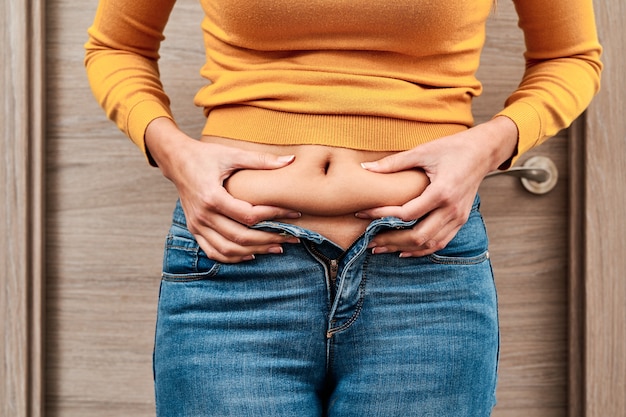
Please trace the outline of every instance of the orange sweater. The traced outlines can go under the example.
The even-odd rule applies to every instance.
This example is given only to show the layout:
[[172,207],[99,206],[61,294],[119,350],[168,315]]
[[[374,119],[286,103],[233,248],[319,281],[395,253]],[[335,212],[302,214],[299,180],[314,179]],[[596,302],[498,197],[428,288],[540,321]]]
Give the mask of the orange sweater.
[[[481,93],[481,84],[475,77],[484,40],[485,24],[494,0],[391,0],[311,0],[303,3],[290,0],[200,0],[205,13],[202,25],[207,59],[201,73],[210,82],[196,94],[195,102],[208,115],[204,134],[272,144],[319,144],[369,150],[404,150],[472,126],[471,99]],[[588,105],[599,86],[601,48],[598,42],[591,0],[514,0],[526,40],[526,71],[519,88],[511,94],[500,114],[513,119],[519,130],[517,157],[569,125]],[[93,92],[111,119],[145,152],[144,133],[149,122],[158,117],[171,117],[168,99],[159,80],[157,61],[163,30],[176,0],[101,0],[86,46],[86,66]]]

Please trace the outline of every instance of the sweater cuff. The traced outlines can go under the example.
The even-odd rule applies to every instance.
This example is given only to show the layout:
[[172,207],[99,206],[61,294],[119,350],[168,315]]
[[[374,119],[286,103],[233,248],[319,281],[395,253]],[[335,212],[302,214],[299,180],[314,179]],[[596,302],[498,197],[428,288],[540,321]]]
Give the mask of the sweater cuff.
[[500,169],[507,169],[515,164],[521,155],[539,144],[544,135],[541,119],[539,114],[531,104],[521,101],[513,102],[494,117],[501,116],[509,117],[516,125],[518,130],[518,143],[515,151],[512,157],[500,166]]
[[127,134],[130,138],[139,148],[145,156],[149,164],[156,167],[157,165],[151,157],[145,143],[145,132],[150,122],[160,117],[166,117],[173,120],[170,110],[160,102],[155,100],[145,100],[137,103],[131,108],[128,115],[126,128]]

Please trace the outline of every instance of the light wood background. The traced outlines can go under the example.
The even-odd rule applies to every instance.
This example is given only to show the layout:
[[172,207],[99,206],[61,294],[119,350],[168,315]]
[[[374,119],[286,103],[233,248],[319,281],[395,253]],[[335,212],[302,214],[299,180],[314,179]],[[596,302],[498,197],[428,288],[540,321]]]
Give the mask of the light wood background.
[[[171,186],[145,165],[139,153],[104,120],[85,86],[81,47],[96,1],[77,4],[68,0],[52,0],[45,3],[34,0],[5,0],[0,9],[2,72],[0,162],[0,333],[2,337],[0,374],[0,413],[1,417],[152,415],[149,355],[162,239],[174,196]],[[596,2],[601,38],[605,47],[604,89],[569,140],[563,135],[536,152],[553,154],[564,175],[546,218],[538,221],[532,214],[536,201],[528,198],[513,179],[487,180],[483,208],[490,230],[502,307],[503,343],[500,402],[496,412],[501,416],[625,416],[626,342],[625,226],[622,218],[626,201],[623,189],[626,160],[626,127],[623,116],[625,92],[623,19],[625,12],[622,0]],[[199,54],[193,44],[173,45],[164,66],[164,77],[178,97],[174,107],[179,120],[192,135],[202,123],[188,101],[199,81],[181,70]],[[515,49],[492,46],[504,63],[481,77],[498,92],[514,72]],[[520,239],[520,247],[529,247],[538,236],[551,250],[537,254],[496,248],[500,240]],[[176,12],[186,16],[199,6],[193,2],[181,0]],[[489,24],[511,26],[503,1],[503,12]],[[499,98],[497,93],[480,105],[486,114]],[[172,40],[189,29],[181,25],[170,28]],[[510,217],[528,219],[520,224],[511,223]],[[131,243],[120,252],[120,240]],[[512,192],[518,197],[512,202],[505,194]],[[569,300],[560,296],[570,288]],[[570,244],[562,238],[569,233]]]
[[604,47],[604,62],[606,67],[603,77],[603,88],[586,115],[585,146],[581,156],[585,166],[585,198],[582,210],[582,233],[584,241],[581,264],[583,271],[585,295],[584,327],[585,331],[584,373],[586,390],[584,396],[586,416],[626,416],[626,191],[626,33],[624,27],[626,16],[626,3],[622,0],[595,0],[600,40]]

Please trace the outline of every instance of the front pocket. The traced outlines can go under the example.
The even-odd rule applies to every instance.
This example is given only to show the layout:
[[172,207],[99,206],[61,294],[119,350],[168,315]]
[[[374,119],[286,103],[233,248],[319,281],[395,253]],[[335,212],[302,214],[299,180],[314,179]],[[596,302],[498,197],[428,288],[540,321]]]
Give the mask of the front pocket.
[[472,211],[467,222],[461,228],[453,239],[448,244],[445,248],[428,256],[429,260],[438,264],[463,265],[474,265],[485,261],[489,259],[488,243],[487,233],[482,216],[476,207]]
[[220,264],[212,260],[208,259],[191,233],[184,227],[177,224],[173,224],[166,238],[163,263],[162,279],[169,281],[191,281],[204,279],[212,276],[216,274]]

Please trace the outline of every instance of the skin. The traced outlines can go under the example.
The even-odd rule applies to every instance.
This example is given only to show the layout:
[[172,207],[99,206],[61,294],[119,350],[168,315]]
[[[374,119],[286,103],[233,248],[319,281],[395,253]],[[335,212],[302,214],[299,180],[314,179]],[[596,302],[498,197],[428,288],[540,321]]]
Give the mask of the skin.
[[433,141],[410,150],[393,155],[372,163],[363,163],[365,169],[381,173],[395,172],[415,167],[421,167],[430,179],[430,184],[421,195],[402,206],[377,208],[357,213],[357,217],[371,219],[386,216],[396,216],[405,220],[426,217],[410,230],[383,233],[375,237],[370,245],[374,254],[399,251],[401,257],[424,256],[442,249],[448,244],[467,220],[477,191],[486,174],[496,169],[512,156],[516,148],[518,134],[516,125],[507,117],[496,117],[490,121],[460,133]]
[[[296,238],[250,229],[246,227],[267,219],[298,219],[302,214],[285,208],[252,204],[232,197],[223,186],[224,181],[239,169],[278,169],[293,163],[294,156],[251,151],[198,141],[186,135],[169,118],[158,118],[150,123],[145,134],[146,146],[165,177],[172,181],[177,188],[190,230],[207,256],[220,262],[232,263],[254,259],[254,254],[282,253],[282,244],[299,242]],[[373,253],[399,252],[402,257],[427,255],[445,247],[467,220],[476,193],[485,175],[496,169],[514,154],[518,134],[516,125],[507,117],[498,117],[457,134],[446,136],[413,149],[362,164],[363,169],[378,173],[392,173],[418,168],[423,170],[431,181],[422,194],[401,206],[379,207],[361,211],[355,214],[359,219],[372,219],[387,216],[395,216],[406,220],[424,218],[412,229],[382,233],[374,238],[370,245]]]

